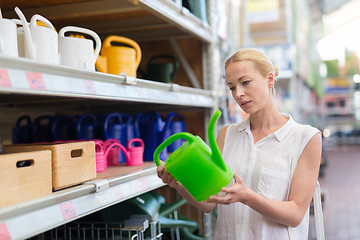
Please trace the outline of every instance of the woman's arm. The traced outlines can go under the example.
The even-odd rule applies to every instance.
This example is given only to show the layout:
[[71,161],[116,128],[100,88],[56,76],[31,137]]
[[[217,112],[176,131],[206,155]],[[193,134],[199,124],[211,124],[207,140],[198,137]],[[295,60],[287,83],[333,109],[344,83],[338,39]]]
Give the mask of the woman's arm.
[[[171,187],[176,189],[183,198],[184,198],[191,204],[195,207],[205,212],[211,212],[214,208],[215,210],[216,204],[214,203],[210,203],[206,201],[199,202],[195,200],[189,192],[166,170],[164,164],[162,163],[161,165],[157,167],[157,173],[158,177],[162,179],[163,182]],[[217,143],[221,153],[223,148],[225,135],[227,127],[223,127],[225,128],[221,129],[218,135],[217,139]]]
[[311,201],[316,184],[320,165],[321,153],[321,146],[322,142],[320,134],[315,134],[308,143],[305,148],[299,159],[298,164],[294,173],[290,189],[288,201],[277,201],[271,200],[255,192],[246,186],[242,180],[238,175],[234,174],[235,182],[232,186],[223,188],[222,191],[226,193],[224,196],[211,196],[209,202],[220,204],[230,204],[236,202],[241,202],[247,205],[264,216],[269,218],[274,221],[288,226],[295,227],[301,222],[306,212]]

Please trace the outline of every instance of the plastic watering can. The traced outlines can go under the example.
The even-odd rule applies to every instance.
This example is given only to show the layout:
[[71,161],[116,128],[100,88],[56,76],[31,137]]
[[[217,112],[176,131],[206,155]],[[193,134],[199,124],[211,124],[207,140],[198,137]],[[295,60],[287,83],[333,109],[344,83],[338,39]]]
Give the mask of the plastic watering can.
[[103,172],[107,167],[107,162],[104,149],[104,142],[101,140],[96,139],[92,141],[96,142],[95,143],[96,162],[96,172]]
[[97,122],[95,115],[88,113],[89,114],[84,114],[80,116],[77,122],[77,135],[79,139],[83,140],[87,140],[96,139],[100,138],[100,126]]
[[[181,132],[185,132],[185,123],[182,115],[178,113],[174,113],[174,118],[173,118],[171,123],[170,128],[171,135]],[[173,152],[178,148],[185,142],[184,139],[179,139],[174,142],[167,147],[168,152]],[[176,118],[178,119],[173,119]]]
[[221,114],[220,110],[217,110],[210,120],[208,131],[209,141],[210,147],[198,136],[183,132],[172,135],[162,143],[159,146],[155,151],[154,156],[154,161],[158,167],[161,163],[159,156],[162,150],[167,146],[176,140],[181,139],[187,140],[184,144],[169,156],[165,163],[165,167],[169,173],[175,177],[192,195],[197,201],[201,201],[208,200],[210,195],[215,195],[221,191],[221,188],[229,184],[233,177],[233,171],[224,163],[219,149],[216,143],[214,132],[214,128],[216,121]]
[[[144,156],[144,161],[153,161],[153,155],[155,150],[161,142],[163,142],[167,137],[171,135],[170,131],[170,127],[173,115],[175,114],[171,113],[170,112],[165,122],[162,119],[158,112],[149,112],[137,116],[135,125],[136,131],[138,135],[143,140],[145,145]],[[166,159],[167,154],[165,150],[161,155],[161,159]]]
[[[95,63],[100,51],[101,47],[101,41],[99,37],[95,32],[88,29],[77,27],[71,26],[67,26],[62,28],[59,32],[59,44],[60,64],[79,69],[95,71]],[[78,37],[65,36],[65,32],[70,32],[83,33],[88,35],[92,37],[96,43],[95,52],[93,41],[89,39]]]
[[159,55],[152,57],[149,61],[147,68],[147,73],[143,75],[147,79],[167,83],[171,83],[174,81],[174,77],[179,68],[179,64],[178,60],[174,57],[170,55]]
[[[115,166],[120,164],[120,160],[119,158],[120,152],[120,148],[111,147],[110,149],[109,147],[112,145],[114,143],[120,144],[120,141],[116,139],[108,139],[104,142],[104,146],[105,152],[108,148],[111,150],[107,153],[106,159],[108,167],[109,166]],[[124,154],[124,158],[125,160],[125,156]]]
[[[124,154],[126,158],[126,165],[129,166],[133,166],[142,165],[143,163],[144,144],[142,140],[143,139],[135,138],[130,140],[127,144],[127,148],[123,147],[120,143],[116,142],[113,143],[106,148],[105,153],[106,158],[107,156],[113,147],[119,147],[122,151]],[[133,143],[136,142],[140,143],[140,146],[135,146],[131,147],[132,142]]]
[[[15,10],[21,21],[23,26],[25,37],[25,57],[36,60],[52,64],[58,64],[59,60],[58,49],[58,35],[50,21],[42,16],[37,14],[33,15],[30,21],[30,25],[28,25],[25,17],[21,11],[17,6]],[[46,27],[40,26],[37,23],[38,20],[45,24]]]
[[52,140],[52,133],[51,135],[52,128],[53,116],[49,115],[45,115],[39,117],[34,120],[33,128],[33,132],[34,142],[51,142]]
[[76,117],[72,115],[64,115],[56,117],[55,118],[52,125],[52,132],[53,140],[56,141],[71,140],[75,140],[76,138]]
[[[134,41],[128,38],[113,35],[109,36],[104,40],[100,55],[98,57],[96,63],[96,68],[100,71],[106,73],[117,75],[121,74],[125,74],[128,76],[136,77],[136,71],[140,63],[141,57],[141,50],[138,44]],[[119,43],[129,45],[127,46],[121,46],[113,45],[110,43]]]
[[[115,139],[119,140],[122,145],[126,145],[128,137],[127,136],[128,131],[127,116],[123,114],[114,112],[115,113],[110,113],[105,117],[104,126],[104,133],[105,139]],[[119,162],[125,162],[125,156],[122,152],[119,156]]]
[[31,118],[27,115],[23,116],[21,116],[17,121],[12,133],[12,141],[14,144],[21,143],[30,143],[33,141],[32,128],[32,123]]

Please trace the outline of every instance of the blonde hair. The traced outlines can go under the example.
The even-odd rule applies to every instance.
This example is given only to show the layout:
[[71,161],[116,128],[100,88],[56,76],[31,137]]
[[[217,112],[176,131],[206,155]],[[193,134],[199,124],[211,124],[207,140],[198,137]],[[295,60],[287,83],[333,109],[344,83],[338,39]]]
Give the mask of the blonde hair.
[[[273,73],[275,79],[279,74],[279,70],[277,66],[273,65],[269,58],[263,53],[262,52],[255,49],[249,48],[245,48],[240,50],[234,54],[225,61],[225,70],[229,64],[235,62],[246,61],[250,61],[254,63],[257,70],[261,73],[263,77],[267,77],[268,72],[269,73]],[[272,92],[274,96],[276,92],[274,86],[273,85]]]

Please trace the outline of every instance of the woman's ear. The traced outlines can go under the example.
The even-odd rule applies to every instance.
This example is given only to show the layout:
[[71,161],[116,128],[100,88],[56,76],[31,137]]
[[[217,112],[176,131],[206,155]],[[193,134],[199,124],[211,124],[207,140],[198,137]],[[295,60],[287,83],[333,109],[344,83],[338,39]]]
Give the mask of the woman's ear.
[[273,86],[274,86],[275,82],[274,74],[271,72],[268,74],[268,86],[270,90]]

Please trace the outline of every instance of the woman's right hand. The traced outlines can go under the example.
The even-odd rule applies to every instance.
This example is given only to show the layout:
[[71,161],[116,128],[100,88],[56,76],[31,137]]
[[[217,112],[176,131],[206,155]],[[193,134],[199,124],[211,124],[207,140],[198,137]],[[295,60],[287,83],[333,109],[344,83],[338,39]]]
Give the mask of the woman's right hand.
[[162,162],[157,168],[157,174],[160,179],[162,179],[163,183],[164,183],[170,186],[170,187],[175,188],[179,187],[181,185],[165,168],[165,164]]

